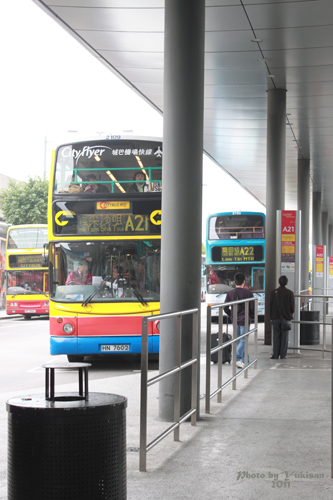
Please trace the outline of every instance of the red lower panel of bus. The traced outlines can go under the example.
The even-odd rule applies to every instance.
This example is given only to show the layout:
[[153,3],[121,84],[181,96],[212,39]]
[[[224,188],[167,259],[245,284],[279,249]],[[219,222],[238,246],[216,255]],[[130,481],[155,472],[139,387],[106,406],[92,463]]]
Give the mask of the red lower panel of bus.
[[49,306],[48,301],[42,300],[44,301],[29,301],[19,300],[15,301],[15,305],[11,305],[13,301],[7,303],[6,311],[8,315],[16,314],[39,315],[49,315]]
[[[58,317],[50,317],[50,332],[52,336],[77,336],[81,337],[104,336],[137,336],[142,334],[142,316],[100,316],[89,317],[85,316],[79,317]],[[149,324],[149,334],[159,334],[155,323],[153,322]],[[70,334],[68,333],[68,326],[66,326],[67,333],[63,328],[70,323],[73,328]]]

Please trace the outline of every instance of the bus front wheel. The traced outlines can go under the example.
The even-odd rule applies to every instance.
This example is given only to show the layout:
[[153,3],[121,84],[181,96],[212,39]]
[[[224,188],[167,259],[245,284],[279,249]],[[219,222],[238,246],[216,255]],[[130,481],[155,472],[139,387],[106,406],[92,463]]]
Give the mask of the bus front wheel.
[[31,320],[32,316],[28,314],[24,314],[24,318],[27,320]]
[[68,362],[83,362],[84,360],[84,356],[82,355],[67,355]]

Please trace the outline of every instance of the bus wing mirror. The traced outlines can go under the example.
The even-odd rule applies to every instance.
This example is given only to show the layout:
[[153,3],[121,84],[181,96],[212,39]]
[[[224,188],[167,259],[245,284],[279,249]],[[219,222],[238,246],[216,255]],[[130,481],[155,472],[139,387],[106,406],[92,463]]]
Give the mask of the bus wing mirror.
[[49,245],[50,244],[46,243],[43,246],[44,250],[42,258],[42,267],[48,267],[49,261],[49,257],[48,253]]

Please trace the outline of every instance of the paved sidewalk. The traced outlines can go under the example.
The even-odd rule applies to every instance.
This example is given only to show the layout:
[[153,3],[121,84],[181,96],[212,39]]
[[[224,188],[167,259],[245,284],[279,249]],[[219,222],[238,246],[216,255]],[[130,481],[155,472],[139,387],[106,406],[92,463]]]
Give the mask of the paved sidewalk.
[[222,405],[212,404],[212,413],[208,415],[203,414],[195,432],[187,430],[187,441],[181,430],[182,443],[171,443],[169,456],[153,455],[153,450],[148,453],[148,472],[141,473],[130,468],[128,472],[128,498],[134,500],[163,498],[164,500],[213,498],[218,499],[289,499],[293,498],[309,500],[316,498],[331,499],[333,492],[333,481],[330,477],[331,465],[331,406],[331,359],[322,360],[321,353],[308,352],[298,356],[290,356],[284,361],[269,360],[269,348],[262,346],[259,350],[259,370],[257,374],[251,369],[249,379],[240,384],[241,389],[227,392]]
[[[314,498],[331,499],[333,494],[333,481],[330,477],[331,465],[331,362],[329,353],[324,361],[320,352],[308,351],[299,356],[293,354],[283,361],[269,359],[270,349],[261,342],[258,348],[258,370],[250,369],[249,378],[239,377],[237,381],[237,391],[232,391],[230,384],[223,393],[223,402],[219,405],[214,397],[211,403],[211,415],[204,414],[204,399],[201,399],[201,418],[196,427],[186,423],[181,426],[180,432],[181,442],[174,442],[171,434],[147,454],[147,472],[139,472],[140,372],[135,372],[129,375],[92,380],[89,384],[89,392],[104,392],[120,394],[129,398],[126,416],[127,444],[127,478],[128,500],[162,500],[245,499],[249,500],[292,499],[313,500]],[[19,394],[2,394],[0,404],[0,445],[4,452],[0,459],[0,499],[6,499],[6,416],[5,405],[6,399],[25,394],[22,390]],[[152,386],[149,390],[148,440],[150,441],[169,425],[158,420],[158,386]],[[205,359],[201,356],[201,393],[205,391]],[[64,384],[56,388],[61,392],[69,392],[77,389],[75,384]],[[41,372],[41,387],[25,393],[35,394],[43,393],[44,378]],[[231,366],[223,365],[224,380],[230,376]],[[212,365],[212,381],[216,380],[217,366]],[[149,377],[155,376],[157,372],[151,371]]]

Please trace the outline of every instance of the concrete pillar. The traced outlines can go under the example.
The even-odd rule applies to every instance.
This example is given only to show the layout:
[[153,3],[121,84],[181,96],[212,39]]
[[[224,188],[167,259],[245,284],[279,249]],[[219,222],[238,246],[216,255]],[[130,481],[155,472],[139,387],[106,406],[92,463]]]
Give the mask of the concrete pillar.
[[[330,256],[328,254],[328,212],[322,211],[321,217],[322,227],[322,244],[327,247],[326,248],[326,256]],[[327,281],[327,276],[325,276],[324,279],[324,284],[325,288],[322,293],[326,294],[327,292],[326,287],[328,286]],[[324,270],[325,269],[326,269],[327,262],[325,262]]]
[[270,303],[270,295],[271,291],[278,286],[276,272],[276,210],[284,210],[285,200],[285,149],[286,127],[286,90],[282,89],[275,89],[267,91],[267,156],[266,179],[266,238],[265,293],[265,344],[270,346],[271,342]]
[[[203,119],[204,78],[205,0],[168,0],[165,4],[164,104],[163,175],[161,264],[161,312],[166,313],[198,307],[200,312],[201,270],[201,233],[202,185]],[[160,370],[163,372],[175,366],[175,330],[173,320],[161,323],[160,348]],[[162,420],[173,421],[174,378],[170,377],[160,382],[159,397],[159,415]],[[181,400],[181,415],[190,407],[190,380],[191,368],[182,373]],[[191,328],[185,320],[182,338],[182,360],[192,358]],[[198,350],[200,346],[200,337],[198,333]]]
[[333,256],[333,225],[331,224],[329,224],[329,229],[328,246],[328,256]]
[[321,216],[322,228],[322,244],[327,246],[328,244],[328,212],[322,212]]
[[313,203],[312,226],[312,245],[322,245],[322,231],[321,208],[321,192],[313,192]]
[[301,210],[301,257],[300,280],[300,290],[307,290],[309,286],[309,237],[310,213],[309,207],[310,201],[310,163],[309,159],[298,159],[298,174],[297,197],[297,210]]

